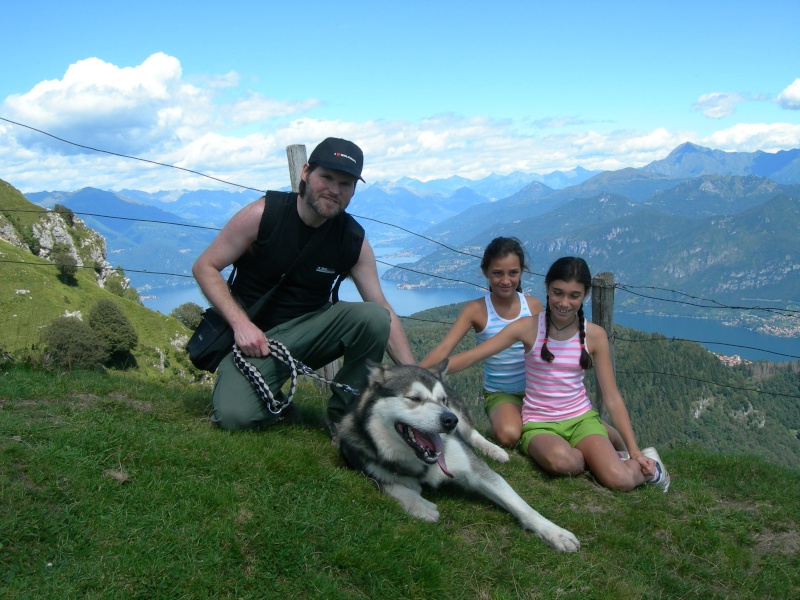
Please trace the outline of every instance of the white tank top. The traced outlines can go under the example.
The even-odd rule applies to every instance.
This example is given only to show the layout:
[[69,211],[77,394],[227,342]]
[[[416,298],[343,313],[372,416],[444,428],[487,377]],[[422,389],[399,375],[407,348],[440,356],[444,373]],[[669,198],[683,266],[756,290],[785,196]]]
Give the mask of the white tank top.
[[[519,393],[525,391],[524,347],[521,342],[517,342],[510,347],[484,360],[484,389],[491,392]],[[517,291],[520,303],[520,312],[515,318],[508,320],[501,317],[496,311],[491,300],[491,293],[486,293],[485,302],[487,310],[487,324],[483,330],[475,334],[478,344],[494,336],[507,325],[524,317],[532,316],[525,296]]]

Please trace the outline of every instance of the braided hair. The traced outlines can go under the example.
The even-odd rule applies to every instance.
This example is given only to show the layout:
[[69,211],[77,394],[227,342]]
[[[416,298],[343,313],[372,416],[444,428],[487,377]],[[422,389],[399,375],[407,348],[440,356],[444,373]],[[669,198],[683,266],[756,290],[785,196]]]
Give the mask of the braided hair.
[[[527,271],[525,260],[525,252],[519,239],[512,237],[496,237],[486,246],[480,266],[484,274],[488,271],[492,260],[506,257],[511,254],[515,254],[518,258],[520,263],[520,268],[522,272]],[[521,278],[517,287],[517,292],[523,292]]]
[[[566,282],[575,281],[584,285],[587,294],[591,286],[591,273],[585,260],[579,257],[563,257],[558,259],[552,264],[545,277],[546,288],[554,281],[560,280]],[[585,318],[582,302],[577,314],[581,350],[580,364],[583,369],[587,370],[592,368],[593,362],[585,344]],[[545,310],[546,327],[545,336],[545,341],[541,349],[540,357],[547,362],[553,362],[555,357],[547,347],[547,335],[551,321],[551,311],[548,294]]]

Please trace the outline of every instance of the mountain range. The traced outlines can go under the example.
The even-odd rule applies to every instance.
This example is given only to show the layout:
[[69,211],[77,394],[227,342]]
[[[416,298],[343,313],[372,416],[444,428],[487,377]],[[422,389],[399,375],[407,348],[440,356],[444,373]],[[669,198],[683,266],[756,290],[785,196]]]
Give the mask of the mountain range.
[[[586,257],[594,272],[611,271],[625,284],[675,289],[683,293],[729,301],[759,298],[780,306],[795,304],[800,296],[800,219],[797,212],[800,195],[800,150],[744,153],[719,151],[685,142],[666,157],[642,167],[594,173],[580,169],[546,178],[532,174],[492,175],[476,182],[457,177],[426,182],[405,178],[395,182],[379,182],[359,187],[349,210],[361,219],[374,246],[390,246],[422,258],[404,266],[423,273],[475,282],[482,280],[476,258],[489,240],[498,235],[514,235],[524,242],[534,273],[543,273],[555,257],[570,253]],[[174,272],[182,277],[164,279],[164,275],[129,273],[134,286],[144,288],[184,283],[193,261],[215,233],[238,209],[259,196],[258,192],[199,191],[146,193],[134,190],[106,191],[86,189],[75,192],[40,192],[26,197],[45,208],[60,203],[77,212],[140,218],[141,222],[85,216],[86,222],[106,236],[109,255],[129,272],[134,270]],[[383,278],[414,285],[445,286],[453,284],[401,269],[390,269]],[[643,309],[653,309],[646,300],[630,296],[624,301]],[[468,253],[458,255],[441,244]]]

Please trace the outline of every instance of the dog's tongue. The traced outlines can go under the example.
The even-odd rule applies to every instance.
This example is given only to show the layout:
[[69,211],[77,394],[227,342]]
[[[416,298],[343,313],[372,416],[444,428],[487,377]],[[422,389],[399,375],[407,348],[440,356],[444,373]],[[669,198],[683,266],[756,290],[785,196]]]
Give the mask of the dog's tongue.
[[434,445],[434,448],[437,453],[437,462],[444,474],[450,478],[454,478],[453,474],[449,472],[445,461],[444,452],[441,436],[437,434],[432,434],[430,438]]

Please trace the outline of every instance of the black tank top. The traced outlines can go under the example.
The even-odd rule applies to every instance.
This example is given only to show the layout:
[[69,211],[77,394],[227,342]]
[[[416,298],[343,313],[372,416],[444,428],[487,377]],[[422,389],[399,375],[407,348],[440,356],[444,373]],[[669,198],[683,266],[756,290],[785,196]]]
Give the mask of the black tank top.
[[[316,249],[288,275],[260,312],[253,320],[264,331],[284,322],[320,308],[329,301],[332,287],[336,277],[347,272],[358,261],[364,237],[364,228],[351,216],[345,212],[330,220],[330,226]],[[296,208],[297,193],[271,193],[267,195],[257,238],[248,251],[234,263],[237,271],[232,288],[233,295],[245,309],[253,304],[274,286],[292,264],[315,230],[301,220]]]

